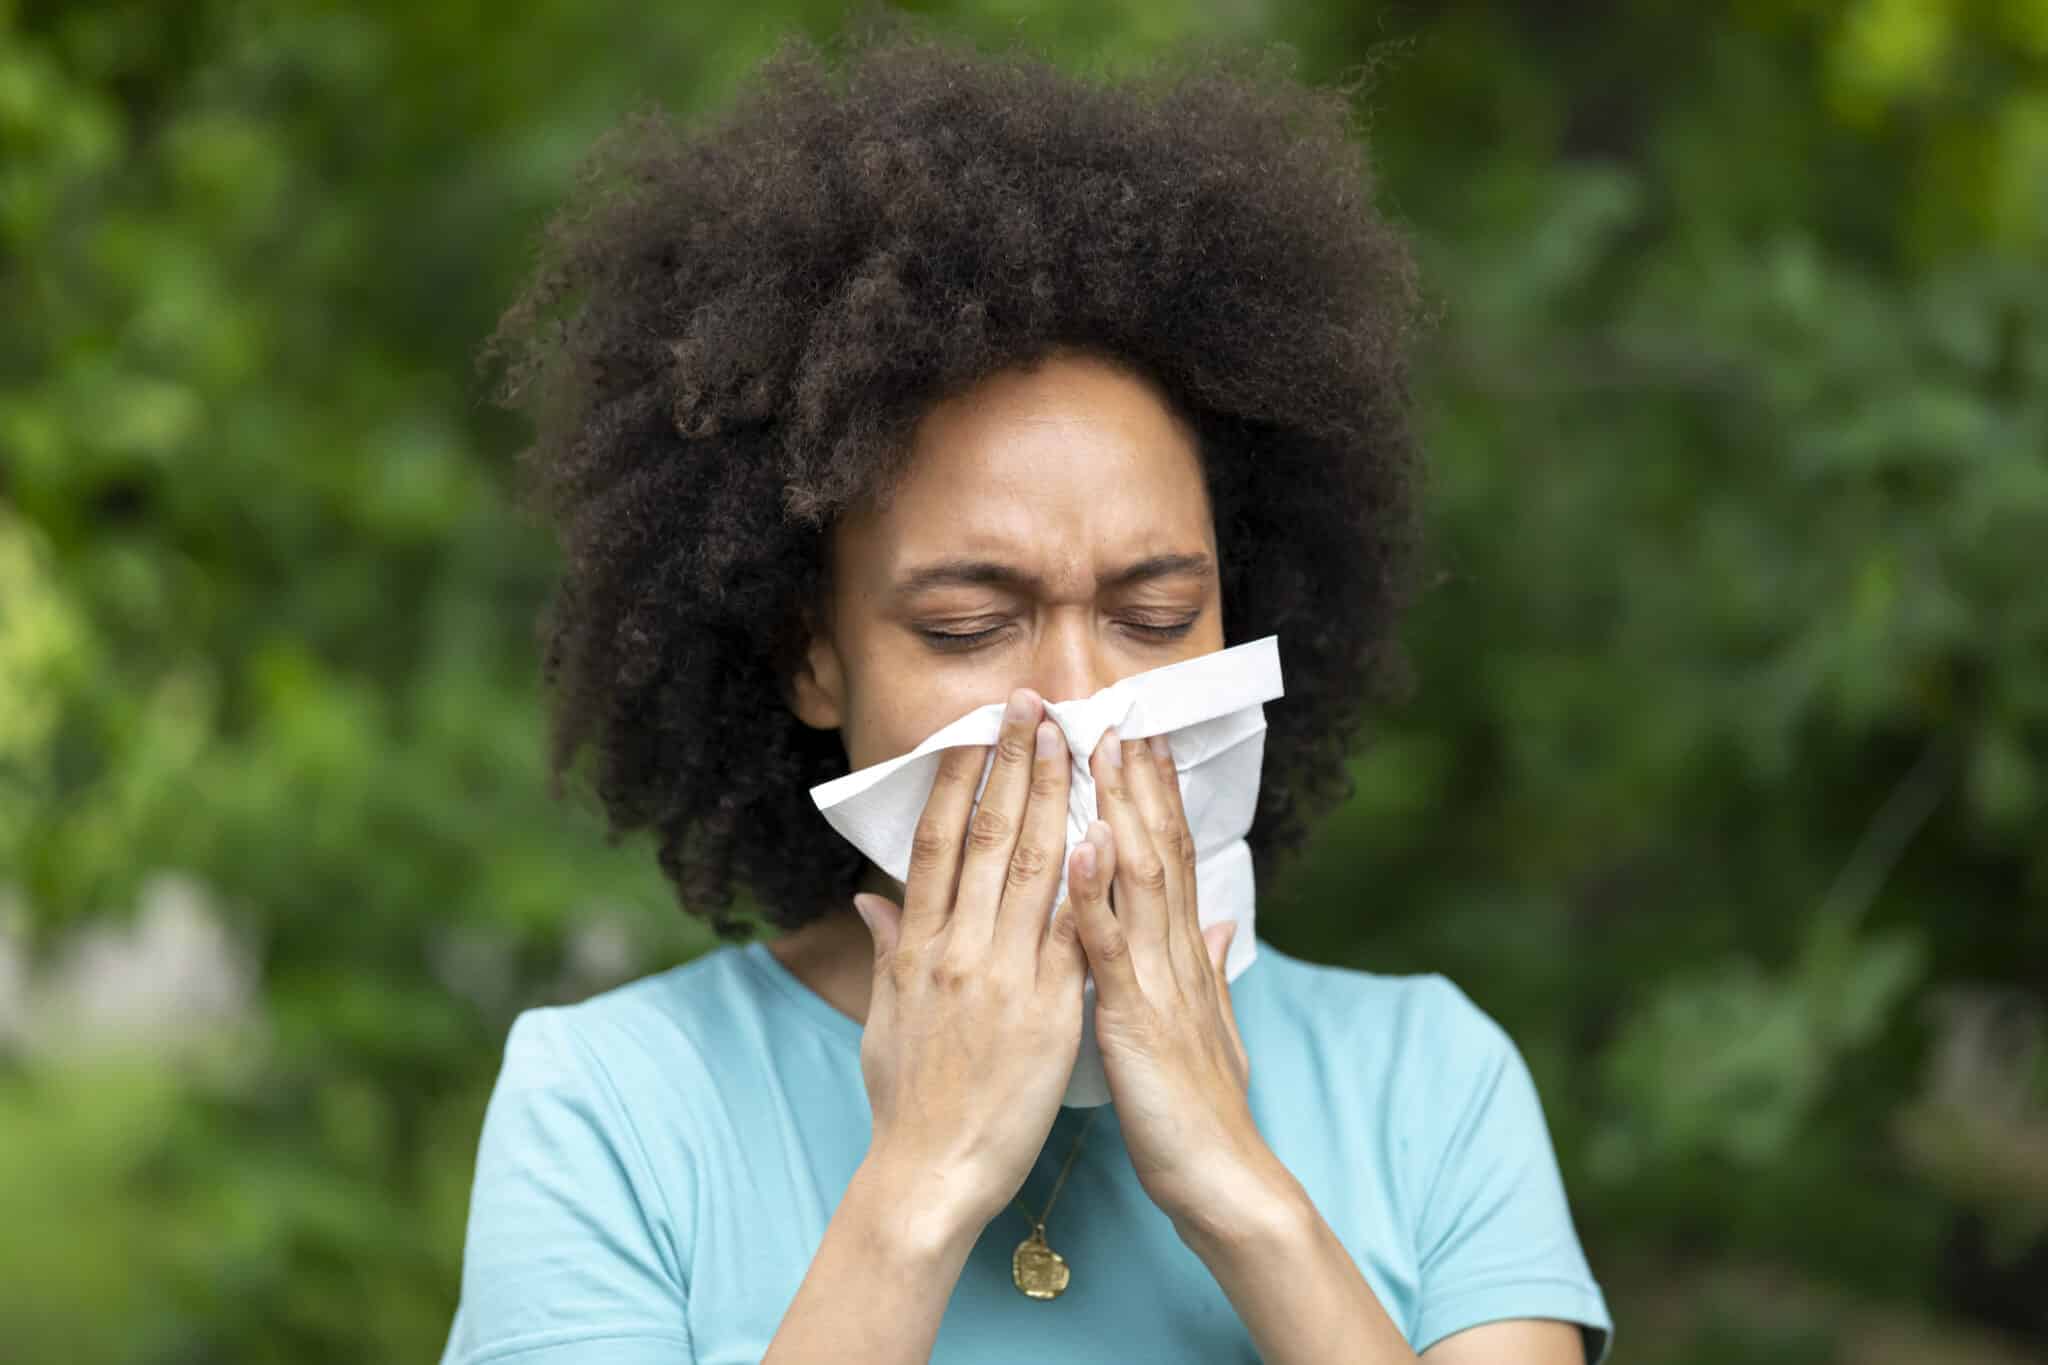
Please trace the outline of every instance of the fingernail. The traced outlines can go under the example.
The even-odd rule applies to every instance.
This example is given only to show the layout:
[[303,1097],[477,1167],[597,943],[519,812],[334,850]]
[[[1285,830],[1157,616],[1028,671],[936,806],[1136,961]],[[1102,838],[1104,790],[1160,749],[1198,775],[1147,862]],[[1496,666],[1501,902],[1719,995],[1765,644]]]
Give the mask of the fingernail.
[[873,920],[870,913],[865,904],[866,893],[856,893],[852,898],[852,903],[855,910],[869,930],[873,931]]
[[1075,863],[1081,877],[1092,885],[1097,873],[1097,853],[1093,843],[1084,841],[1075,849]]
[[1170,758],[1170,747],[1167,737],[1162,733],[1151,737],[1149,743],[1152,754],[1157,758]]
[[1039,724],[1036,735],[1036,753],[1039,758],[1050,758],[1060,749],[1060,733],[1058,727],[1048,720]]
[[1121,742],[1114,727],[1105,731],[1100,744],[1106,747],[1103,755],[1108,765],[1114,768],[1121,768],[1123,760]]
[[1034,710],[1030,693],[1023,689],[1017,689],[1010,698],[1005,713],[1005,724],[1018,725],[1026,723],[1033,717]]

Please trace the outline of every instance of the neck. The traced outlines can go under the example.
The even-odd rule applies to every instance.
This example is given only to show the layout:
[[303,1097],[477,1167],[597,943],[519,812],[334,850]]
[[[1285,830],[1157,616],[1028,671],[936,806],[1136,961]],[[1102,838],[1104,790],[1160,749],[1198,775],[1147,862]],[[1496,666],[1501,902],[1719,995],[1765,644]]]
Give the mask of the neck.
[[[788,971],[839,1011],[864,1026],[868,1008],[874,957],[873,939],[849,902],[767,943],[768,949]],[[902,904],[903,888],[871,865],[859,888]]]

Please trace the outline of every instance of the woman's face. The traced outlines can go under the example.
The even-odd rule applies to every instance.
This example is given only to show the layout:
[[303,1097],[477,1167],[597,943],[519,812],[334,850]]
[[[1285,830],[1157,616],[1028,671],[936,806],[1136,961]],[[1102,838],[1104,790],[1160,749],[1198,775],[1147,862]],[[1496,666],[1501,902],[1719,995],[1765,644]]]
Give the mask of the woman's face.
[[1049,702],[1081,698],[1129,675],[1221,649],[1224,638],[1215,534],[1194,438],[1148,385],[1098,359],[1062,354],[1030,373],[1006,372],[930,410],[916,431],[908,469],[887,507],[865,505],[840,519],[829,543],[833,585],[828,611],[792,686],[792,705],[803,722],[840,729],[853,770],[902,754],[963,713],[1028,686]]

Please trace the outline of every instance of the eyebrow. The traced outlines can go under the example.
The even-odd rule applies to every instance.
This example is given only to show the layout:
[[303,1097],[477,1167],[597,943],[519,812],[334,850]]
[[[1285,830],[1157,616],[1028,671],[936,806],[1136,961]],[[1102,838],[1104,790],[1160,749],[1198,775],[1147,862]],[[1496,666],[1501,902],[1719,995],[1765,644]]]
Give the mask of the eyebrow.
[[[1038,576],[995,560],[952,559],[922,566],[903,575],[893,586],[897,595],[910,595],[936,587],[957,585],[1005,587],[1015,589],[1036,590],[1043,585]],[[1204,579],[1214,574],[1214,564],[1207,554],[1161,554],[1139,560],[1098,579],[1098,587],[1113,589],[1167,576],[1192,576]]]

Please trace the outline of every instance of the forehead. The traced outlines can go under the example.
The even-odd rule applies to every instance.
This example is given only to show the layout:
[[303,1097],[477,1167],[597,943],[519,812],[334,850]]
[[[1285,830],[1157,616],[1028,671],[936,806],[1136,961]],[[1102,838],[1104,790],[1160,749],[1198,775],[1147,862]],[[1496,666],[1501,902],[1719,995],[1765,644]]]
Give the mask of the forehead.
[[1215,550],[1195,435],[1150,384],[1102,360],[1061,355],[1030,371],[1007,371],[933,407],[917,427],[905,473],[887,501],[849,516],[841,538],[843,550],[869,572],[890,575],[935,560],[969,554],[1013,562],[1049,577],[1079,581],[1146,555]]

